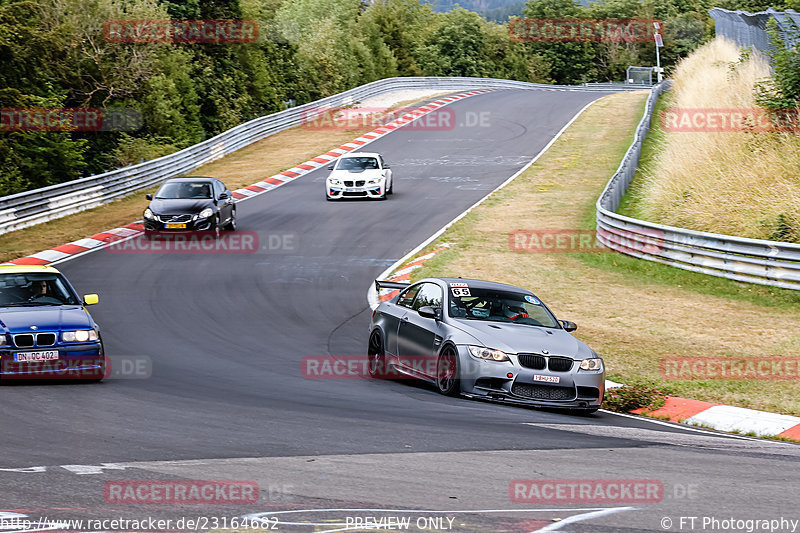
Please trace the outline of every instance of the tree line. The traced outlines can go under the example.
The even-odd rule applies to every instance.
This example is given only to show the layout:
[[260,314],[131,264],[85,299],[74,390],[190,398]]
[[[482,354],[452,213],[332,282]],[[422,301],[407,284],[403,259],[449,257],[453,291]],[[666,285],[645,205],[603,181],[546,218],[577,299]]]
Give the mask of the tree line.
[[[0,0],[0,109],[61,108],[133,109],[142,115],[142,128],[132,131],[0,131],[0,196],[71,180],[169,154],[251,119],[284,109],[291,102],[302,104],[378,79],[395,76],[477,76],[550,83],[622,80],[627,65],[653,65],[654,43],[565,43],[519,42],[510,39],[507,25],[489,22],[476,13],[458,8],[442,14],[415,0],[79,0]],[[707,12],[711,0],[601,0],[585,6],[569,0],[529,0],[523,16],[534,18],[605,18],[642,17],[664,19],[666,28],[662,62],[668,67],[714,34]],[[257,21],[258,39],[253,42],[226,44],[116,42],[103,34],[109,20],[230,19]],[[763,9],[757,0],[723,0],[724,8]]]

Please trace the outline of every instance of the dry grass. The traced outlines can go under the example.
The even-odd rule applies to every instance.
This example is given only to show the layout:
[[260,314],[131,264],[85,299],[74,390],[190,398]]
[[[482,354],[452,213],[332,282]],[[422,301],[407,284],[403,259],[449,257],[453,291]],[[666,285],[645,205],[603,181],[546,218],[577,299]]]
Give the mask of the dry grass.
[[[800,242],[800,141],[796,133],[752,132],[664,132],[659,145],[653,147],[656,153],[643,170],[634,197],[636,213],[646,219],[686,228],[754,238]],[[770,75],[766,58],[756,54],[746,61],[739,62],[739,49],[731,42],[718,38],[684,59],[675,70],[673,88],[667,96],[670,108],[758,109],[754,97],[754,84]]]
[[[269,137],[195,170],[190,174],[219,177],[232,190],[250,185],[317,156],[352,140],[369,130],[318,130],[297,126]],[[139,220],[148,203],[144,195],[156,189],[140,191],[129,196],[90,210],[28,228],[0,235],[0,262],[8,261],[73,241]],[[422,101],[418,99],[397,103],[393,108],[409,106]]]
[[[576,334],[605,358],[610,376],[616,380],[654,379],[662,382],[659,363],[663,358],[676,356],[755,357],[797,356],[800,345],[800,312],[712,296],[620,271],[596,268],[576,254],[554,253],[520,253],[509,250],[509,232],[518,229],[582,229],[600,191],[619,163],[643,110],[644,93],[610,95],[598,101],[583,114],[534,166],[455,225],[436,242],[454,243],[451,249],[441,253],[412,275],[413,279],[443,275],[490,279],[530,288],[546,301],[559,317],[576,321],[580,327]],[[800,382],[670,381],[676,393],[686,397],[800,415]]]

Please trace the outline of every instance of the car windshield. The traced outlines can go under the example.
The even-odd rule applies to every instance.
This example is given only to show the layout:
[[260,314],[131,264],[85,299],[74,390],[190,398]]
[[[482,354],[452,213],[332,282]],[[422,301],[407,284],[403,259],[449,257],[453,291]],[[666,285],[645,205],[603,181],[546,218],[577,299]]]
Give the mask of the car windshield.
[[68,304],[75,305],[80,304],[80,300],[60,274],[50,273],[15,273],[11,274],[0,274],[0,307],[63,305]]
[[528,294],[500,290],[469,287],[467,283],[450,284],[449,313],[450,317],[471,320],[478,320],[496,322],[506,322],[552,328],[559,327],[557,320],[537,298]]
[[154,198],[165,199],[211,199],[211,183],[207,182],[168,182],[163,184],[156,194]]
[[377,159],[374,157],[347,157],[339,160],[336,170],[355,170],[378,169],[379,165]]

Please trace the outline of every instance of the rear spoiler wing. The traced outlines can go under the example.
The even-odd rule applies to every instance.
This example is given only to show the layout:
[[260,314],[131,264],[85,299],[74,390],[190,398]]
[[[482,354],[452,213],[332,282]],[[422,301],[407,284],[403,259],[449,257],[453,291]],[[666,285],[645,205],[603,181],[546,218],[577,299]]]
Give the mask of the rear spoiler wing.
[[380,291],[382,289],[405,289],[411,285],[408,283],[404,283],[388,281],[380,280],[375,280],[375,287],[376,291]]

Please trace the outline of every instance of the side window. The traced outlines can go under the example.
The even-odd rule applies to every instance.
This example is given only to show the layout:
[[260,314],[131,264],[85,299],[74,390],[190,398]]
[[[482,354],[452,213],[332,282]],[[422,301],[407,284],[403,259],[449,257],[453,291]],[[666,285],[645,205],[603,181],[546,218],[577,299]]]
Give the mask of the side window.
[[401,295],[398,300],[397,304],[404,307],[411,308],[415,297],[420,289],[421,285],[416,285],[406,290]]
[[427,306],[438,308],[442,308],[442,290],[438,285],[431,283],[424,283],[418,293],[413,305],[413,309],[417,310],[422,307]]
[[383,156],[378,155],[378,159],[381,170],[385,168],[385,163],[382,157]]
[[225,188],[221,181],[215,181],[214,184],[215,193],[215,197],[218,198],[220,194],[224,192]]

